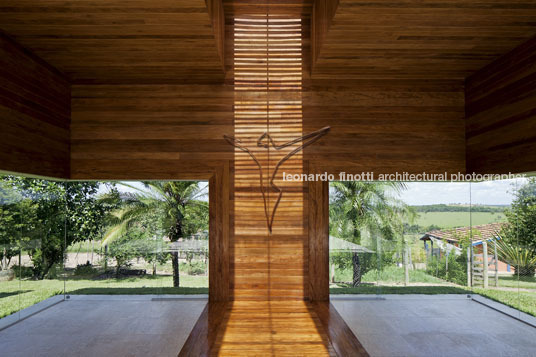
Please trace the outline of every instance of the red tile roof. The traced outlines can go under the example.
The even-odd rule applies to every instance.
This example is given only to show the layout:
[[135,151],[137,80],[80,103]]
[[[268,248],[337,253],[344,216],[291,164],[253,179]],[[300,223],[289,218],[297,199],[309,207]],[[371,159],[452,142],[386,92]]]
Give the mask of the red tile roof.
[[506,223],[492,223],[490,224],[473,226],[471,227],[463,227],[447,230],[435,230],[425,233],[421,239],[422,240],[429,240],[430,237],[453,242],[457,242],[459,239],[459,237],[463,237],[469,235],[472,228],[473,232],[472,241],[475,242],[491,239],[497,237],[497,232],[500,232],[502,228]]

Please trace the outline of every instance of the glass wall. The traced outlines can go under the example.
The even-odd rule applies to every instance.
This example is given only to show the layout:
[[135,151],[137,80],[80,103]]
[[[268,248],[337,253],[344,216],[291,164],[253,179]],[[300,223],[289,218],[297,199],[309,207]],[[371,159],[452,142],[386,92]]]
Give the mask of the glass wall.
[[0,328],[47,306],[80,294],[129,295],[152,294],[208,294],[208,182],[165,181],[135,182],[71,182],[44,180],[4,175],[0,177],[0,317],[9,317],[2,320]]
[[[0,318],[14,314],[1,325],[13,322],[61,300],[65,284],[64,279],[63,252],[65,244],[66,223],[65,192],[57,185],[51,181],[23,179],[19,177],[7,176],[0,179],[0,257],[1,261],[0,280]],[[54,295],[61,295],[55,298],[43,301]]]
[[536,267],[536,182],[534,178],[520,178],[511,180],[476,182],[331,182],[330,187],[330,288],[332,294],[472,294],[476,298],[486,298],[516,308],[519,316],[523,312],[536,315],[536,281],[534,275]]

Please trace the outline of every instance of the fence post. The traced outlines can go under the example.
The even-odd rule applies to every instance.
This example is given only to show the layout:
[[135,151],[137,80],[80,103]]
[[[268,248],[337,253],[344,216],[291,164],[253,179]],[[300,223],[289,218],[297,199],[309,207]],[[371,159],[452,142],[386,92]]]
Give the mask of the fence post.
[[409,285],[409,274],[408,255],[408,248],[406,243],[404,242],[403,259],[405,278],[404,285],[407,286]]
[[499,265],[497,251],[496,240],[494,240],[494,252],[495,270],[495,287],[498,287],[499,285],[498,268],[498,263]]
[[446,249],[445,254],[446,262],[445,266],[446,265],[446,274],[448,277],[448,268],[449,254],[449,250]]
[[471,281],[472,281],[471,276],[471,262],[470,247],[467,247],[467,286],[470,287],[472,286]]
[[483,249],[483,280],[484,288],[487,289],[488,287],[488,262],[487,241],[484,240],[482,243]]

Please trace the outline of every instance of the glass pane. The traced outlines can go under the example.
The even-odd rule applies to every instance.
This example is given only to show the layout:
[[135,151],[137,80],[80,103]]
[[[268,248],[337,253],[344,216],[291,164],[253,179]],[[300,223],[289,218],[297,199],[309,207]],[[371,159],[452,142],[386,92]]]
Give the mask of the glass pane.
[[[10,185],[2,180],[0,183],[0,318],[16,313],[20,310],[20,295],[21,291],[20,270],[20,243],[23,217],[22,216],[22,198],[18,193],[14,191]],[[18,319],[18,313],[13,318]]]
[[[475,238],[474,244],[475,260],[474,265],[486,272],[482,276],[482,280],[474,279],[474,289],[476,293],[484,297],[516,309],[510,312],[521,318],[524,313],[536,315],[536,282],[534,275],[536,264],[535,228],[536,216],[536,186],[534,178],[519,178],[508,180],[473,183],[472,194],[474,202],[473,209],[473,220],[477,220],[479,215],[488,215],[493,221],[492,225],[474,226]],[[482,264],[484,250],[483,245],[487,245],[487,258],[489,263],[487,273]]]
[[333,182],[330,187],[330,277],[332,293],[372,293],[377,294],[418,293],[466,293],[469,280],[468,250],[470,253],[471,215],[470,184],[453,182],[432,183],[428,182]]
[[[204,182],[195,182],[151,181],[149,182],[99,182],[95,183],[83,182],[77,183],[78,187],[87,187],[96,184],[96,189],[91,190],[91,207],[100,207],[92,223],[96,229],[77,239],[68,239],[66,267],[68,293],[73,295],[82,294],[115,294],[146,295],[204,293],[208,293],[208,185]],[[79,200],[75,202],[75,211],[82,210],[87,201]]]
[[[26,178],[6,175],[1,178],[2,188],[2,207],[1,238],[5,248],[12,248],[3,250],[3,270],[6,274],[9,281],[11,271],[16,272],[18,288],[17,304],[4,300],[2,306],[2,315],[15,311],[20,311],[19,317],[24,317],[63,299],[64,285],[62,276],[63,272],[63,251],[66,228],[65,215],[65,188],[62,183],[39,179]],[[14,222],[7,222],[14,217]]]

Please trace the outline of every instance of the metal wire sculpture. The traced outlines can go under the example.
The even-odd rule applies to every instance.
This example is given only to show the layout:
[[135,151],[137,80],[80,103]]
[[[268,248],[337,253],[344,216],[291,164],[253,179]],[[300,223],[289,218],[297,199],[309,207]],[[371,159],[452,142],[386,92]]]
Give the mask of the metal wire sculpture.
[[[278,171],[282,164],[293,156],[318,140],[329,132],[330,128],[329,126],[323,128],[287,142],[278,146],[269,133],[265,132],[257,139],[257,147],[261,147],[269,149],[270,145],[276,150],[280,150],[293,145],[302,141],[302,144],[291,151],[281,159],[277,163],[271,176],[269,182],[270,187],[278,194],[276,202],[272,210],[271,214],[269,214],[265,190],[263,183],[263,168],[259,161],[251,151],[251,150],[241,144],[241,140],[224,134],[224,139],[231,145],[248,154],[256,164],[259,170],[259,174],[260,186],[264,204],[264,208],[268,231],[272,233],[273,222],[275,214],[283,194],[283,190],[276,185],[273,182]],[[267,143],[262,142],[266,139]]]

